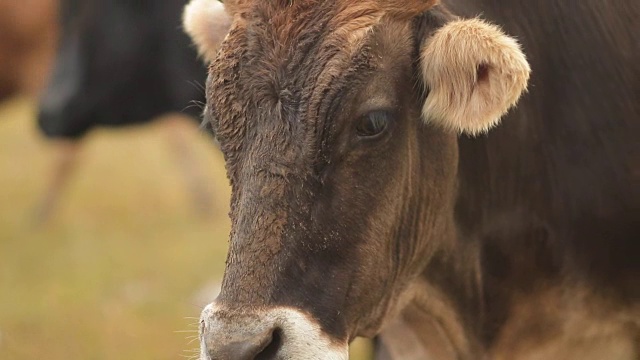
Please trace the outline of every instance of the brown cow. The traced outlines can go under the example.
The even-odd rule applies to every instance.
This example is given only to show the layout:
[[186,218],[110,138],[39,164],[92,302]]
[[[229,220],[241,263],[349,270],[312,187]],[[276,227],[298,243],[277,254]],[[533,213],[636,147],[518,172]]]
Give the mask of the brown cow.
[[[378,359],[638,359],[640,355],[640,224],[639,168],[640,4],[637,0],[563,2],[559,1],[452,0],[450,4],[435,4],[436,0],[225,0],[225,6],[234,23],[218,52],[212,28],[222,13],[214,0],[194,0],[185,13],[185,27],[211,61],[205,115],[214,127],[224,155],[232,188],[230,249],[220,297],[201,314],[201,359],[346,359],[348,343],[357,336],[378,337]],[[517,100],[529,79],[529,65],[516,42],[494,26],[480,19],[461,20],[451,13],[472,16],[480,12],[519,37],[534,69],[530,93],[496,130],[484,135]]]
[[57,0],[0,0],[0,101],[19,93],[33,96],[38,94],[44,85],[53,57],[57,35]]

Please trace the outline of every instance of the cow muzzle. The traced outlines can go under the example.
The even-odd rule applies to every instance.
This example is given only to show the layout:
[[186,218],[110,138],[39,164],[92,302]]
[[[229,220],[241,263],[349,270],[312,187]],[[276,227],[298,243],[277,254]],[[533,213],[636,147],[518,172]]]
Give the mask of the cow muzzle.
[[319,324],[312,317],[297,309],[282,307],[263,309],[235,309],[231,310],[219,304],[214,303],[207,306],[202,313],[200,321],[200,360],[273,360],[280,359],[303,360],[311,359],[344,360],[348,359],[348,342],[336,340],[323,332]]

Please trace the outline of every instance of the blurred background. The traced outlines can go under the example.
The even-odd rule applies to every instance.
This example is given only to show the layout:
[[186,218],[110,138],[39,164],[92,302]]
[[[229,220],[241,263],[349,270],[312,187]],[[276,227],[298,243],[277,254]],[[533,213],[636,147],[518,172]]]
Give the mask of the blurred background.
[[[197,319],[203,306],[215,299],[223,272],[230,226],[227,215],[230,192],[225,173],[223,159],[210,135],[199,126],[200,98],[172,109],[166,106],[129,117],[142,105],[123,104],[121,98],[103,92],[109,81],[115,82],[114,62],[125,76],[129,65],[138,62],[139,53],[129,53],[120,33],[100,32],[100,26],[128,31],[126,18],[144,44],[165,40],[183,48],[195,58],[194,50],[166,31],[179,33],[179,12],[165,20],[166,9],[142,25],[134,16],[148,14],[158,1],[100,0],[0,0],[0,360],[45,359],[176,359],[197,357]],[[166,105],[185,93],[166,95],[138,86],[145,82],[136,78],[137,84],[119,83],[112,92],[120,95],[135,87],[127,99]],[[358,341],[352,348],[352,360],[369,358],[368,343]],[[204,70],[200,79],[185,77],[182,81],[203,96]],[[157,68],[163,76],[185,65],[176,59]],[[165,58],[176,52],[175,48],[145,50],[144,54]],[[113,10],[109,18],[96,26],[91,15]],[[68,79],[75,79],[75,96],[68,96]],[[94,88],[101,88],[100,101],[90,96]],[[187,0],[166,0],[181,8]],[[88,9],[77,4],[98,3]],[[77,59],[69,65],[70,52]],[[71,38],[76,50],[68,50]],[[104,107],[121,110],[105,112]],[[137,66],[148,67],[143,60]],[[121,4],[135,4],[133,9]],[[134,66],[132,74],[141,72]],[[83,112],[74,109],[92,108]]]

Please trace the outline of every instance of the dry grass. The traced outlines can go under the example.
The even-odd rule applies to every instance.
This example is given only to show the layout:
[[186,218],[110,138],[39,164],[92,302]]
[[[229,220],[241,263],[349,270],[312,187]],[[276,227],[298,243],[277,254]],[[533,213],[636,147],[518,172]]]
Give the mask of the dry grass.
[[[167,128],[163,123],[133,129],[95,132],[86,141],[79,166],[52,221],[43,228],[35,229],[31,223],[33,210],[47,183],[51,169],[52,147],[38,136],[33,119],[33,105],[28,99],[16,99],[0,105],[0,359],[12,360],[35,359],[59,360],[98,359],[177,359],[194,354],[187,350],[197,348],[197,341],[191,341],[196,327],[192,325],[204,303],[213,298],[215,286],[223,270],[229,226],[227,211],[229,193],[221,156],[196,127],[185,123],[196,154],[213,189],[214,216],[206,220],[194,213],[182,178],[166,140]],[[365,359],[366,345],[359,342],[351,359]]]

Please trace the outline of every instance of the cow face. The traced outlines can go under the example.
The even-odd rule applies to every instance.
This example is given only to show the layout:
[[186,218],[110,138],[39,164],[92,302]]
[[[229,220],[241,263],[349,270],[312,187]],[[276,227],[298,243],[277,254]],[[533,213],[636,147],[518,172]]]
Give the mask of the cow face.
[[186,9],[186,27],[211,63],[205,114],[215,130],[225,158],[232,189],[230,249],[220,297],[204,311],[201,324],[202,359],[346,359],[348,343],[356,336],[373,336],[412,298],[412,291],[434,252],[445,249],[454,237],[453,204],[455,199],[458,132],[473,134],[486,131],[516,102],[528,80],[529,68],[516,43],[493,26],[477,20],[456,20],[429,1],[402,2],[384,1],[225,1],[234,23],[218,51],[208,35],[217,5],[207,0],[196,0]]

